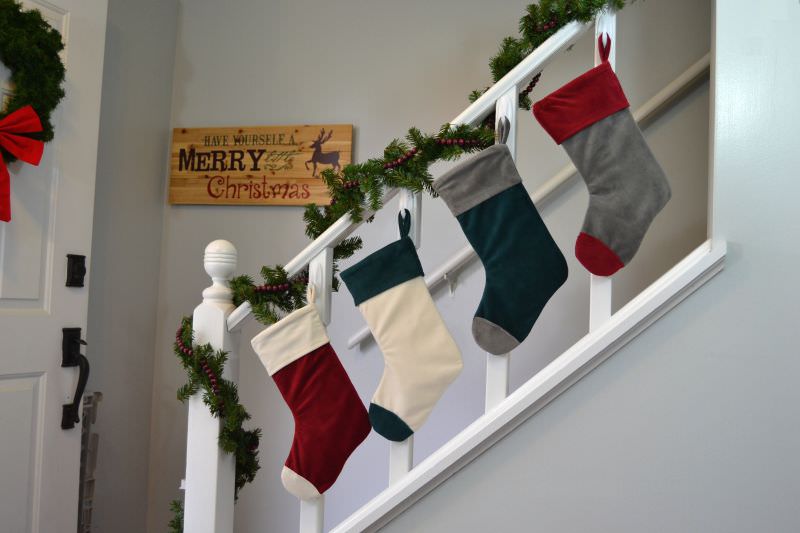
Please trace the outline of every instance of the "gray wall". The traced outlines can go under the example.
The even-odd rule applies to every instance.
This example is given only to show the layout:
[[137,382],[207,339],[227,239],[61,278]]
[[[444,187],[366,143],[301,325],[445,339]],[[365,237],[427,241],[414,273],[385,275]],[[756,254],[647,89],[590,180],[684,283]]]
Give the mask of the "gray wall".
[[108,13],[92,251],[87,353],[92,365],[89,389],[103,391],[96,428],[101,435],[96,477],[93,530],[104,533],[139,533],[145,529],[147,494],[147,477],[156,317],[163,206],[163,177],[167,157],[177,3],[173,1],[148,0],[136,2],[110,0]]
[[751,11],[749,2],[717,2],[716,138],[713,193],[715,234],[729,242],[725,270],[630,344],[510,435],[383,530],[393,532],[453,531],[664,532],[795,532],[800,530],[800,461],[796,453],[800,446],[800,390],[797,385],[800,366],[796,332],[800,311],[796,270],[800,255],[794,244],[800,231],[795,200],[799,196],[796,124],[800,109],[796,96],[800,70],[794,56],[800,45],[800,5],[790,0],[771,2],[769,11]]
[[[438,2],[280,1],[273,2],[192,0],[180,3],[172,105],[172,126],[196,126],[342,122],[356,125],[355,158],[361,160],[381,152],[386,143],[414,124],[430,132],[465,108],[467,92],[488,83],[486,62],[504,36],[513,32],[528,0],[498,3],[490,8],[478,0]],[[164,219],[153,396],[148,531],[162,531],[168,517],[167,502],[176,496],[184,468],[186,409],[175,401],[175,391],[185,378],[170,350],[171,338],[181,315],[190,313],[209,281],[202,269],[202,250],[211,239],[228,238],[239,248],[239,272],[256,273],[261,264],[285,263],[305,245],[300,208],[167,206]],[[708,89],[702,85],[645,132],[672,181],[674,199],[654,225],[637,258],[618,278],[615,306],[620,306],[705,238],[706,225]],[[620,16],[618,71],[634,108],[641,104],[709,50],[709,11],[708,2],[651,0],[632,4]],[[241,353],[241,397],[265,435],[261,450],[262,469],[253,485],[243,490],[236,513],[237,532],[290,531],[296,527],[298,504],[280,485],[279,472],[292,439],[292,417],[277,391],[246,342],[260,329],[254,325],[244,332]],[[584,334],[588,326],[588,278],[570,253],[588,202],[579,181],[541,209],[568,261],[572,275],[513,360],[512,386],[518,386]],[[483,413],[484,355],[476,348],[467,327],[483,286],[483,272],[476,264],[462,274],[453,299],[444,290],[434,297],[464,353],[465,370],[416,437],[418,462]],[[330,528],[385,487],[387,479],[387,444],[374,434],[355,453],[326,501],[326,525]],[[380,353],[371,342],[356,350],[346,350],[346,338],[364,324],[347,292],[335,295],[331,340],[365,403],[370,399],[383,368]],[[520,119],[519,156],[521,173],[531,191],[569,161],[527,113]],[[457,224],[440,201],[425,202],[422,263],[429,271],[466,243]],[[591,66],[592,37],[588,36],[547,69],[536,94],[542,95]],[[360,232],[367,245],[354,261],[396,237],[393,208],[388,208]]]

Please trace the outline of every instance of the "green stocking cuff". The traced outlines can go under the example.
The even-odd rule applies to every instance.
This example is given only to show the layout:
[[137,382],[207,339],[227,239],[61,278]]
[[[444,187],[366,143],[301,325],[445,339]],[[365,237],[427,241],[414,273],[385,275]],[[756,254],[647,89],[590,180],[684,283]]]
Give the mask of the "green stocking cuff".
[[341,277],[353,297],[355,306],[391,288],[404,282],[424,275],[414,244],[408,236],[410,221],[410,214],[406,209],[404,214],[398,214],[398,220],[402,236],[399,240],[387,245],[341,273]]

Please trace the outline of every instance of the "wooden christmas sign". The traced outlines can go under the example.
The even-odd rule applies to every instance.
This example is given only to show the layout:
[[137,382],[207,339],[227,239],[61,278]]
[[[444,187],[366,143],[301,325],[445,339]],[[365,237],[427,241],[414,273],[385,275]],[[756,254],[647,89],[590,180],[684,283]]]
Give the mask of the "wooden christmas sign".
[[351,162],[352,125],[289,125],[281,126],[206,128],[177,128],[173,130],[169,199],[170,204],[208,204],[231,205],[244,204],[281,205],[330,204],[327,188],[319,176],[322,171],[329,168],[337,170]]

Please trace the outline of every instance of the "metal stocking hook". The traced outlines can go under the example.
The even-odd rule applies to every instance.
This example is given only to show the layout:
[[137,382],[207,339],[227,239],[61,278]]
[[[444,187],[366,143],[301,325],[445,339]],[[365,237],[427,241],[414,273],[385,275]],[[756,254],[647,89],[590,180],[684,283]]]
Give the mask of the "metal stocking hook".
[[79,367],[79,377],[72,403],[62,405],[61,429],[72,429],[80,420],[79,410],[88,379],[90,370],[89,360],[80,352],[80,347],[87,344],[81,337],[81,328],[63,328],[62,353],[62,367]]
[[510,133],[510,122],[508,118],[504,116],[499,119],[497,124],[496,131],[496,144],[506,144],[508,137]]

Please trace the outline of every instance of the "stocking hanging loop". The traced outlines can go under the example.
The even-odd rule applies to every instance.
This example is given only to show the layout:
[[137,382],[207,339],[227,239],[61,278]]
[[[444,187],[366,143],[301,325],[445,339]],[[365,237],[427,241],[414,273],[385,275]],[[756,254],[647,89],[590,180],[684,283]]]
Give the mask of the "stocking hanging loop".
[[408,237],[410,231],[411,223],[411,215],[409,209],[404,209],[398,213],[398,224],[401,238]]
[[[601,61],[604,62],[608,62],[611,50],[611,37],[606,33],[601,33],[598,37],[598,49]],[[604,43],[604,37],[606,38],[607,42]]]
[[506,144],[510,133],[511,128],[509,119],[503,115],[498,121],[496,129],[496,144]]

